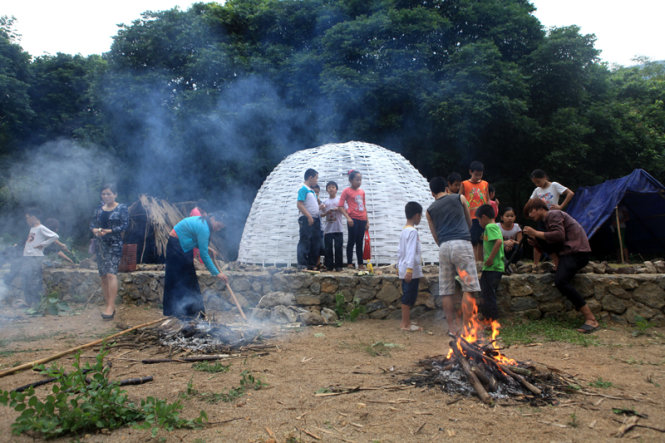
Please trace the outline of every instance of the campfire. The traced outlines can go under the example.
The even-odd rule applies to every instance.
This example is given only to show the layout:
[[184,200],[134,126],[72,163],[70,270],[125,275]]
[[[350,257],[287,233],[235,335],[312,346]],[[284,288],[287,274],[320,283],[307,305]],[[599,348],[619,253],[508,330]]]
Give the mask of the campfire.
[[418,386],[441,387],[445,392],[469,395],[474,393],[485,403],[492,406],[497,400],[510,398],[527,401],[532,404],[557,404],[556,394],[567,394],[573,381],[556,369],[529,362],[519,362],[506,356],[502,353],[497,340],[499,334],[500,324],[496,321],[491,322],[491,333],[486,337],[485,328],[478,318],[478,307],[472,299],[471,313],[460,335],[450,334],[450,349],[445,357],[434,357],[420,361],[419,365],[424,368],[423,372],[406,380],[405,383],[413,383]]

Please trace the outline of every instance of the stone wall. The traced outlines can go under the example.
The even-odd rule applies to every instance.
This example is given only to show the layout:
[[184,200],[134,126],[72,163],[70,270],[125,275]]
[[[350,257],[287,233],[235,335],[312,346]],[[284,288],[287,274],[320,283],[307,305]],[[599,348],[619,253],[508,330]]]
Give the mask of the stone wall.
[[[335,319],[334,312],[337,294],[342,294],[349,310],[357,304],[363,305],[369,318],[399,318],[401,285],[396,275],[371,275],[359,276],[348,273],[334,273],[312,274],[273,269],[260,272],[228,272],[233,290],[245,310],[254,314],[258,318],[270,318],[277,321],[302,321],[308,323],[321,323]],[[640,316],[658,325],[665,325],[665,274],[578,274],[575,284],[593,311],[602,319],[632,323]],[[553,285],[553,274],[514,274],[502,277],[498,302],[503,316],[515,316],[535,319],[572,310],[572,306]],[[49,291],[58,291],[65,300],[80,302],[101,300],[100,280],[96,270],[52,268],[45,270],[45,282]],[[119,274],[119,295],[122,303],[160,305],[163,291],[164,271],[138,271]],[[227,292],[218,281],[206,272],[201,272],[199,278],[206,305],[212,309],[232,309]],[[436,275],[429,275],[421,280],[418,299],[413,311],[414,318],[440,307],[438,296],[438,279]]]

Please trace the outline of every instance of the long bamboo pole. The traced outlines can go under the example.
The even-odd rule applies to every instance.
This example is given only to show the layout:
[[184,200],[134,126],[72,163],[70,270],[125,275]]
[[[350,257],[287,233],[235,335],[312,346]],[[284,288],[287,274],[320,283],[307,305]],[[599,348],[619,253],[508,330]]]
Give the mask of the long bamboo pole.
[[138,325],[133,327],[100,339],[72,348],[44,358],[23,364],[0,372],[0,378],[27,369],[29,369],[37,365],[46,363],[77,351],[83,349],[95,346],[103,342],[120,336],[141,328],[153,325],[168,319],[165,317],[160,319]]
[[623,242],[621,234],[620,220],[619,215],[618,206],[615,206],[616,226],[619,239],[621,263],[624,264],[624,251]]
[[[229,283],[227,281],[226,286],[231,296],[231,297],[244,320],[247,321],[247,318],[233,291],[231,288]],[[219,271],[221,272],[221,267],[219,264],[218,260],[214,257],[214,262]]]

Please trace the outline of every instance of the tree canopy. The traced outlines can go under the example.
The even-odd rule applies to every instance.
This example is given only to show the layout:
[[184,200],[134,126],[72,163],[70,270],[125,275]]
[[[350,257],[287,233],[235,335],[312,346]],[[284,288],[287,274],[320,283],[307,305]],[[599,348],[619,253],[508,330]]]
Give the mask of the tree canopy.
[[[231,0],[223,3],[197,3],[187,10],[147,11],[134,22],[120,26],[109,53],[86,57],[61,54],[31,58],[18,44],[9,18],[0,22],[0,150],[2,168],[19,166],[28,152],[39,152],[47,142],[64,138],[91,152],[99,152],[112,159],[101,176],[90,177],[89,183],[116,180],[125,199],[146,192],[179,201],[205,197],[231,211],[241,225],[256,191],[271,169],[289,153],[328,142],[363,140],[400,152],[428,177],[459,171],[464,176],[472,159],[484,161],[488,180],[495,183],[502,202],[520,206],[532,188],[527,173],[539,167],[571,188],[626,174],[641,166],[661,180],[665,174],[665,65],[646,60],[638,67],[612,69],[599,61],[594,35],[584,35],[576,25],[546,30],[532,14],[533,6],[526,0]],[[5,177],[0,205],[11,206],[40,196],[15,193]]]

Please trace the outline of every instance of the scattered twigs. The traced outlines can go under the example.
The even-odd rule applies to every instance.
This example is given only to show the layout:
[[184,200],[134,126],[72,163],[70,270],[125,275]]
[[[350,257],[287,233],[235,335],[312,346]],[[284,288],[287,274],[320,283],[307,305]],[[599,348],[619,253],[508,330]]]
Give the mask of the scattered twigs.
[[634,427],[636,426],[639,419],[639,417],[637,416],[630,416],[632,417],[628,418],[616,432],[613,436],[620,438]]
[[296,427],[299,431],[317,440],[321,440],[321,437],[308,431],[307,430],[302,428]]
[[356,393],[362,391],[385,390],[400,390],[409,389],[411,386],[393,385],[377,387],[361,387],[359,386],[351,388],[342,389],[338,389],[333,392],[316,393],[314,397],[325,397],[336,396],[346,394]]
[[[27,384],[16,388],[11,391],[16,392],[22,392],[26,390],[31,387],[36,387],[51,383],[57,380],[57,378],[55,377],[51,377],[49,378]],[[90,371],[90,369],[83,369],[81,372],[84,374]]]
[[513,372],[512,370],[505,366],[502,366],[502,368],[508,375],[512,377],[518,381],[527,389],[536,395],[541,395],[543,391],[530,383],[522,376]]
[[180,363],[191,362],[210,361],[214,361],[229,358],[232,356],[229,354],[221,354],[219,355],[201,356],[197,356],[178,358],[149,359],[145,359],[141,360],[141,363],[146,364],[171,363],[175,362]]
[[450,345],[456,357],[468,379],[471,384],[479,397],[483,402],[490,405],[494,402],[487,392],[476,376],[472,371],[468,362],[462,355],[457,347],[455,342],[451,340]]
[[46,363],[77,351],[95,346],[109,340],[120,336],[141,328],[148,327],[166,320],[166,318],[161,318],[161,319],[141,324],[133,327],[97,340],[60,352],[51,356],[23,364],[0,372],[0,377],[2,377],[27,369],[31,368],[37,365]]

